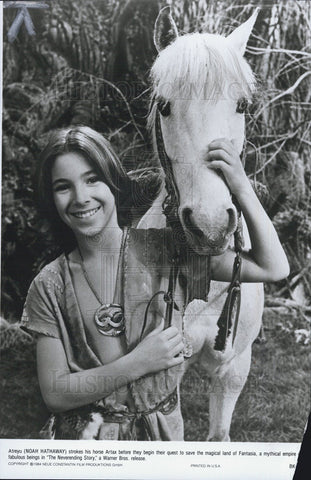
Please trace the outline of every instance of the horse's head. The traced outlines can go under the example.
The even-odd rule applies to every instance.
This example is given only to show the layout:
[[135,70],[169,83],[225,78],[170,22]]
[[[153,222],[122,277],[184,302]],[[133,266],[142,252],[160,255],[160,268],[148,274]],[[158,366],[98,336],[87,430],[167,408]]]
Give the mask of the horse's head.
[[257,11],[226,38],[219,35],[197,33],[178,36],[177,29],[167,6],[160,13],[156,21],[154,38],[159,54],[152,68],[153,94],[154,106],[149,117],[150,125],[154,125],[156,110],[160,111],[160,122],[166,152],[172,165],[172,170],[179,194],[179,218],[191,246],[199,254],[220,254],[226,249],[237,226],[237,213],[227,186],[222,175],[206,167],[205,157],[209,143],[217,138],[226,138],[234,142],[238,150],[242,151],[244,140],[244,111],[254,89],[254,77],[249,66],[243,57],[248,39],[256,19]]

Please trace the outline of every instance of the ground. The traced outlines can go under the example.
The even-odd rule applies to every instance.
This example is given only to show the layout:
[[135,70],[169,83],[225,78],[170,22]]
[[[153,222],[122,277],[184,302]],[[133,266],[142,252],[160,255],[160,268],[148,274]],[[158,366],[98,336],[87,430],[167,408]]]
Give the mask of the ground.
[[[244,389],[238,401],[233,417],[231,429],[231,441],[255,442],[300,442],[310,407],[310,367],[311,353],[309,347],[296,343],[293,331],[287,331],[275,328],[266,331],[266,341],[262,343],[255,343],[253,347],[253,356],[250,374]],[[35,355],[35,344],[20,344],[4,349],[2,340],[1,357],[1,385],[2,389],[0,415],[0,437],[5,438],[38,438],[38,432],[48,417],[48,413],[41,398],[36,376]],[[182,407],[185,423],[185,441],[205,441],[208,431],[208,380],[202,371],[194,364],[186,374],[182,388]]]

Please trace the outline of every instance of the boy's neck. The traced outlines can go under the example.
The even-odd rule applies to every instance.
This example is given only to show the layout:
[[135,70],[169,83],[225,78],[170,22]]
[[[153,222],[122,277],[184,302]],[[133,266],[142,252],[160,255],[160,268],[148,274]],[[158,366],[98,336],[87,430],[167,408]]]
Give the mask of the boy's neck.
[[93,258],[100,256],[104,253],[109,254],[118,254],[120,250],[122,240],[122,236],[123,230],[118,226],[112,227],[106,227],[101,233],[94,236],[89,237],[85,236],[77,238],[78,247],[83,258],[85,260]]

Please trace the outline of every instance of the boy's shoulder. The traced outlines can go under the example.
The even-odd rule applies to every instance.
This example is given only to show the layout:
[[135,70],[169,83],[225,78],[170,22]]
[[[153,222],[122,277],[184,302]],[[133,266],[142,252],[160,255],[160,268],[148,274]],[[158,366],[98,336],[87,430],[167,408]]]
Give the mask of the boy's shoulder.
[[62,254],[54,260],[43,267],[34,279],[32,283],[38,285],[40,284],[49,287],[53,285],[57,287],[57,289],[62,290],[64,285],[64,274],[66,266],[66,258],[65,254]]

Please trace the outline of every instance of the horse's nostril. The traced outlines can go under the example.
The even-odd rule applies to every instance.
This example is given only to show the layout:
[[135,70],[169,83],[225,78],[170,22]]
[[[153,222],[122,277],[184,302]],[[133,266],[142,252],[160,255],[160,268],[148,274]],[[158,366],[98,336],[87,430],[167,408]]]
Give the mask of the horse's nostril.
[[192,210],[189,208],[184,208],[182,212],[183,220],[186,226],[190,225],[192,222],[191,223],[191,218]]
[[194,223],[191,217],[192,213],[193,213],[191,209],[189,208],[184,208],[182,212],[182,216],[184,225],[190,232],[200,237],[204,236],[204,234],[200,228]]
[[235,209],[233,208],[229,208],[227,209],[228,217],[228,232],[229,234],[233,233],[236,229],[237,225],[237,214]]

